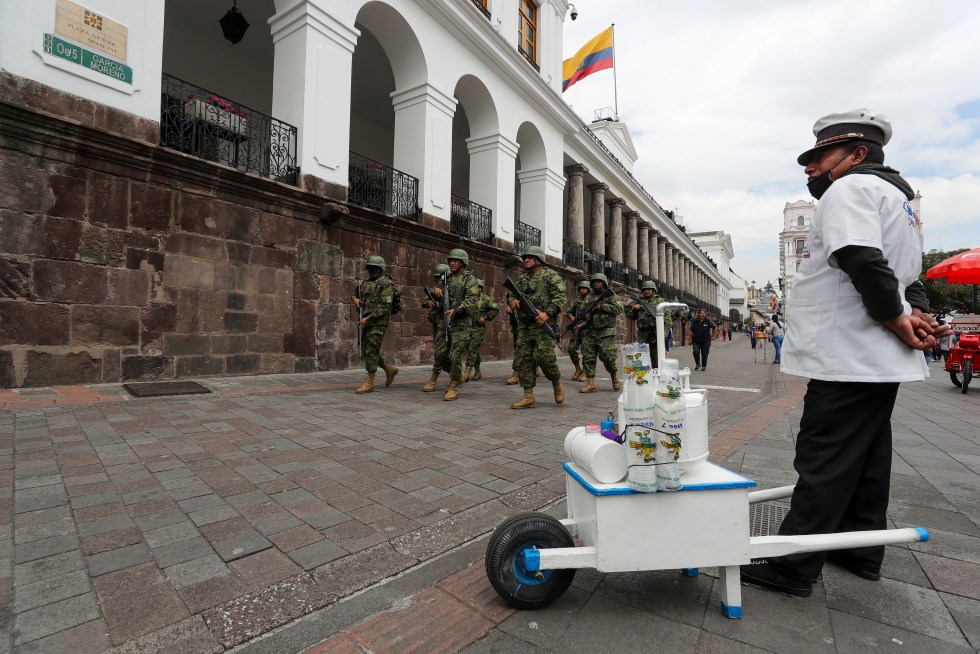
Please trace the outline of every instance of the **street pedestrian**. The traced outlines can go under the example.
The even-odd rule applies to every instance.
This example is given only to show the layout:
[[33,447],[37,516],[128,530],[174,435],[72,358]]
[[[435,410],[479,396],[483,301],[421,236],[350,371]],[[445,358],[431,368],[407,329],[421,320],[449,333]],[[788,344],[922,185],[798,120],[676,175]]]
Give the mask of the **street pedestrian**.
[[564,392],[554,350],[555,342],[545,328],[546,324],[551,326],[552,333],[558,334],[559,324],[558,320],[566,301],[566,289],[560,274],[545,266],[546,256],[542,248],[535,246],[527,246],[522,253],[524,272],[515,286],[528,298],[538,312],[536,316],[529,316],[521,307],[519,299],[509,292],[507,296],[508,305],[518,318],[519,326],[514,361],[524,394],[522,399],[510,405],[514,409],[532,408],[537,404],[533,391],[536,384],[535,368],[539,367],[547,379],[552,382],[555,402],[561,405],[564,401]]
[[[657,345],[660,338],[667,338],[669,331],[672,326],[672,318],[669,312],[664,313],[664,332],[657,334],[656,322],[655,318],[649,315],[637,301],[627,305],[626,314],[628,318],[637,322],[637,342],[645,343],[649,345],[651,363],[654,368],[659,368],[658,351]],[[665,301],[662,297],[658,296],[655,282],[648,280],[642,283],[641,291],[642,299],[650,309],[655,309],[657,305]]]
[[[911,204],[916,193],[897,171],[884,165],[884,147],[892,136],[892,127],[885,117],[863,108],[822,117],[814,126],[816,145],[799,156],[812,195],[819,200],[808,236],[808,253],[796,276],[787,309],[793,316],[782,353],[782,373],[809,378],[796,445],[794,466],[799,476],[789,510],[779,530],[780,536],[886,529],[892,450],[890,421],[900,381],[921,381],[929,374],[920,351],[930,348],[948,330],[929,315],[925,289],[917,280],[921,270],[923,240],[920,221]],[[826,559],[863,578],[878,581],[885,547],[875,546],[782,556],[741,568],[743,581],[798,596],[809,596]]]
[[777,365],[781,363],[781,349],[785,333],[783,324],[779,321],[779,314],[774,314],[769,329],[770,337],[773,344],[774,352],[774,356],[773,365]]
[[712,339],[717,337],[717,326],[712,320],[707,317],[706,311],[702,309],[698,313],[696,319],[691,322],[689,333],[692,344],[694,360],[696,365],[695,370],[706,370],[707,366],[707,361]]
[[[431,298],[426,300],[425,307],[429,309],[428,317],[433,330],[433,365],[430,378],[422,388],[423,392],[432,392],[436,390],[439,375],[443,371],[449,372],[449,344],[446,334],[443,316],[443,305],[441,299],[436,297],[433,289],[426,288],[427,296],[431,295]],[[432,276],[437,285],[443,277],[450,270],[448,264],[440,263],[435,266],[432,272]]]
[[[585,374],[580,362],[580,354],[582,341],[581,324],[572,330],[567,350],[569,357],[575,368],[572,378],[573,381],[585,381]],[[578,296],[572,302],[569,308],[566,312],[566,316],[573,320],[579,317],[586,304],[585,298],[589,295],[590,287],[589,280],[580,280],[577,285]]]
[[463,377],[464,383],[470,380],[471,376],[474,381],[481,379],[482,375],[480,369],[480,349],[485,338],[487,323],[491,322],[499,313],[499,308],[494,300],[488,295],[484,293],[484,285],[482,280],[478,279],[477,284],[479,292],[469,336],[469,342],[467,347],[466,368]]
[[[582,360],[587,382],[578,392],[583,393],[593,393],[597,391],[595,380],[597,358],[602,362],[605,368],[611,375],[613,389],[619,391],[621,387],[617,366],[616,333],[617,319],[624,311],[622,301],[614,292],[610,297],[595,307],[590,314],[586,314],[586,323],[583,329]],[[590,281],[591,289],[585,303],[590,304],[598,299],[608,287],[608,278],[602,273],[592,274]]]
[[[444,400],[449,401],[457,399],[459,387],[463,384],[463,358],[467,350],[471,324],[479,294],[476,278],[467,269],[469,262],[468,254],[460,248],[454,248],[447,254],[447,261],[450,271],[445,283],[436,287],[433,292],[436,297],[442,300],[444,313],[448,317],[449,329],[449,344],[448,361],[443,360],[443,369],[448,367],[450,374],[450,382],[444,393]],[[448,287],[448,296],[443,290],[443,286]]]
[[369,278],[359,284],[351,300],[358,311],[361,336],[361,345],[367,374],[365,380],[354,392],[360,394],[373,392],[375,388],[374,382],[377,368],[381,367],[386,373],[385,386],[390,386],[400,369],[387,363],[380,354],[382,342],[389,325],[394,300],[397,290],[391,276],[387,274],[385,261],[380,255],[369,256],[365,265]]

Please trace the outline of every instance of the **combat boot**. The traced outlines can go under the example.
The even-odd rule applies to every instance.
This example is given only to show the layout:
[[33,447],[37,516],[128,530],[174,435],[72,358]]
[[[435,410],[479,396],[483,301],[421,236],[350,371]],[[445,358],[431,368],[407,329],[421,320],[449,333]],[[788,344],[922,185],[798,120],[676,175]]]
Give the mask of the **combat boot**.
[[574,375],[573,373],[572,380],[575,381],[585,381],[585,374],[584,370],[580,365],[576,365]]
[[466,367],[462,379],[463,383],[465,383],[469,381],[473,368],[471,367]]
[[365,381],[354,391],[358,394],[373,392],[375,386],[374,382],[376,373],[372,372],[368,372]]
[[482,374],[478,365],[474,369],[474,373],[472,379],[474,381],[482,379]]
[[621,382],[618,377],[615,373],[613,373],[612,380],[612,386],[614,391],[619,391],[621,388]]
[[519,409],[534,408],[536,405],[536,400],[534,396],[532,388],[526,388],[524,391],[524,395],[522,399],[510,405],[512,409]]
[[514,385],[519,383],[519,376],[516,370],[514,370],[511,375],[511,376],[506,379],[505,382],[508,385]]
[[437,372],[433,372],[428,382],[424,385],[422,390],[425,392],[432,392],[436,390],[439,373]]
[[444,394],[444,401],[451,401],[457,399],[458,395],[458,390],[462,382],[459,380],[451,380],[449,385],[446,390]]
[[395,377],[398,373],[400,369],[386,363],[382,366],[386,374],[385,387],[390,386],[393,382]]
[[580,389],[579,393],[593,393],[597,391],[594,377],[589,377],[591,378],[587,378],[587,384]]
[[556,404],[562,404],[565,398],[564,393],[563,387],[561,379],[559,379],[552,382],[553,386],[554,393],[554,397]]

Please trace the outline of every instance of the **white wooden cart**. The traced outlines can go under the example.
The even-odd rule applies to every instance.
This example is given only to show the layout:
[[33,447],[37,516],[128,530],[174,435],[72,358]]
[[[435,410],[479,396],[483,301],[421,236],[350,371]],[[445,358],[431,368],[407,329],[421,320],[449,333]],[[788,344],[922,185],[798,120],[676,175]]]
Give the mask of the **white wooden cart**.
[[[509,604],[522,609],[540,608],[560,597],[570,585],[577,568],[593,568],[600,572],[631,572],[645,570],[678,569],[689,576],[697,576],[700,567],[718,567],[720,610],[731,619],[742,617],[739,567],[757,559],[798,553],[926,541],[930,536],[924,528],[910,528],[798,536],[750,535],[750,505],[791,497],[794,486],[750,492],[756,482],[707,461],[690,469],[682,476],[683,490],[671,492],[642,493],[631,490],[625,480],[610,484],[599,483],[575,462],[565,462],[568,518],[560,520],[542,513],[522,513],[503,522],[490,537],[485,563],[491,585]],[[673,306],[665,303],[656,307],[661,321],[663,308]]]

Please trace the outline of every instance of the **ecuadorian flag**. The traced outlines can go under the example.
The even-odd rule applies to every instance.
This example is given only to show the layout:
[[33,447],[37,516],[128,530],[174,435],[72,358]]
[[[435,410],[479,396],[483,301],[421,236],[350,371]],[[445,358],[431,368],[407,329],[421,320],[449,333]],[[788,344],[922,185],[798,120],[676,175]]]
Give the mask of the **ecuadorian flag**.
[[579,49],[574,56],[563,61],[563,77],[562,92],[566,90],[579,80],[593,73],[603,70],[613,68],[613,27],[610,26]]

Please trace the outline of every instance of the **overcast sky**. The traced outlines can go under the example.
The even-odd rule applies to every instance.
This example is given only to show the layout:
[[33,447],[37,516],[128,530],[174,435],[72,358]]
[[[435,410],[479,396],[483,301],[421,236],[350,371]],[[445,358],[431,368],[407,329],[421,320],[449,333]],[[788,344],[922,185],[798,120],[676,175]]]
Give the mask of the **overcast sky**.
[[[886,150],[886,163],[899,170],[921,195],[926,250],[980,247],[980,3],[969,0],[824,0],[820,3],[785,0],[654,2],[647,0],[577,0],[578,20],[564,22],[564,54],[566,58],[611,23],[615,23],[616,57],[620,119],[628,126],[637,149],[636,177],[663,207],[677,209],[689,231],[723,230],[732,235],[734,247],[733,271],[760,284],[778,279],[778,237],[785,203],[811,199],[795,157],[815,143],[811,129],[817,117],[861,106],[886,115],[895,132]],[[596,108],[613,105],[613,71],[601,71],[578,82],[563,97],[589,123]]]

